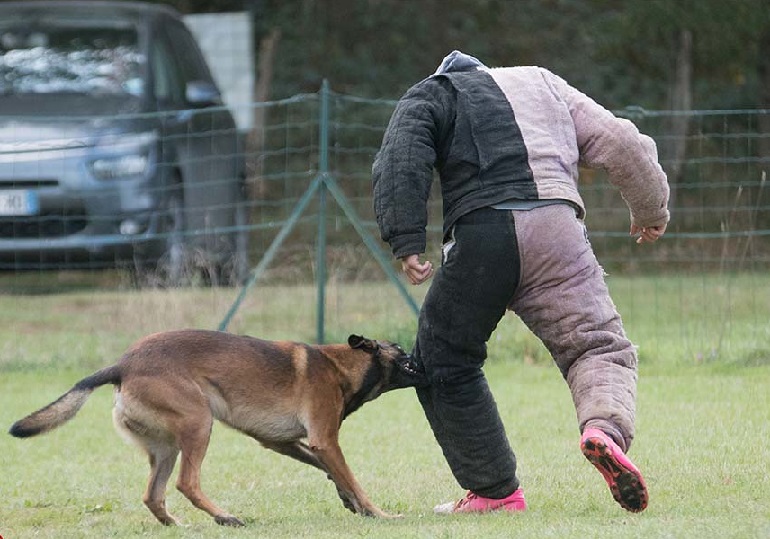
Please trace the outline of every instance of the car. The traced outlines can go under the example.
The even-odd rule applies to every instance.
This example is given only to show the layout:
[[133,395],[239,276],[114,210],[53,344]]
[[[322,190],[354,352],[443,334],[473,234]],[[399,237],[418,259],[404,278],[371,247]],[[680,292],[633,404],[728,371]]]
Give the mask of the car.
[[0,270],[109,267],[122,264],[163,278],[163,283],[178,284],[192,272],[205,270],[206,276],[223,282],[243,280],[248,269],[248,202],[246,198],[243,138],[223,100],[197,43],[178,12],[167,6],[138,1],[54,1],[0,2]]

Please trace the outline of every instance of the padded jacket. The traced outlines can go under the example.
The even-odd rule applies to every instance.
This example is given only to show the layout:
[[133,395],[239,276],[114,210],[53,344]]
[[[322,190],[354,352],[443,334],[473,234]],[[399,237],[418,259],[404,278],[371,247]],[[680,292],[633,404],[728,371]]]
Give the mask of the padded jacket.
[[640,133],[631,121],[619,118],[548,70],[538,67],[482,68],[436,74],[418,83],[408,90],[396,105],[373,165],[374,208],[382,239],[390,243],[394,255],[399,258],[424,252],[426,245],[427,205],[435,168],[440,178],[443,203],[443,226],[445,235],[459,217],[476,209],[512,200],[534,201],[563,200],[575,205],[580,219],[585,216],[585,206],[578,191],[578,165],[606,169],[610,182],[618,188],[630,211],[632,223],[642,227],[662,225],[669,221],[668,202],[669,190],[665,174],[658,162],[656,145],[651,138]]

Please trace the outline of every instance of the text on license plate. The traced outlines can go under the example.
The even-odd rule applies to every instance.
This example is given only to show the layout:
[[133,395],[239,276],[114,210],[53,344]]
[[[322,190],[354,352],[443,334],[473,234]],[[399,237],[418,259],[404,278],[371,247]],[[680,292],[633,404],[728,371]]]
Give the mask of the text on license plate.
[[0,190],[0,216],[23,216],[34,215],[39,212],[39,204],[37,195],[34,191],[28,190]]

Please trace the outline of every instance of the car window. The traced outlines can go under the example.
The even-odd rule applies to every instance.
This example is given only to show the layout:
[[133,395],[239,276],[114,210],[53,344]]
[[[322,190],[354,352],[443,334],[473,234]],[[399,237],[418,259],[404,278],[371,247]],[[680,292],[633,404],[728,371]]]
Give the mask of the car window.
[[180,104],[184,102],[184,85],[179,67],[168,44],[160,39],[155,39],[151,45],[150,52],[152,59],[151,66],[152,64],[154,97],[160,101],[164,101],[175,104]]
[[209,71],[195,41],[190,34],[184,27],[174,25],[167,27],[167,32],[176,52],[176,55],[179,60],[182,73],[185,82],[201,81],[210,82],[212,81]]
[[144,92],[143,75],[145,60],[138,47],[139,38],[136,28],[124,21],[99,21],[75,19],[56,20],[47,18],[32,20],[14,18],[0,21],[0,94],[35,94],[72,93],[92,95],[110,94],[140,96]]

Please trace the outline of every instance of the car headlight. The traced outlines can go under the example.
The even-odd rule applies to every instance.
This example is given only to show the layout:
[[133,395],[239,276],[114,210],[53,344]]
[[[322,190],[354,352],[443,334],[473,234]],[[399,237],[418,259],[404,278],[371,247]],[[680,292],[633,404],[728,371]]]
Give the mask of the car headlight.
[[98,146],[99,150],[111,155],[95,159],[89,163],[90,171],[97,180],[113,180],[126,177],[144,175],[149,165],[149,153],[151,145],[157,140],[157,135],[154,131],[145,133],[140,133],[117,135],[113,134],[100,140]]
[[91,171],[94,177],[100,180],[111,180],[129,176],[143,175],[148,166],[148,157],[145,155],[126,155],[113,158],[109,158],[97,159],[91,163]]

